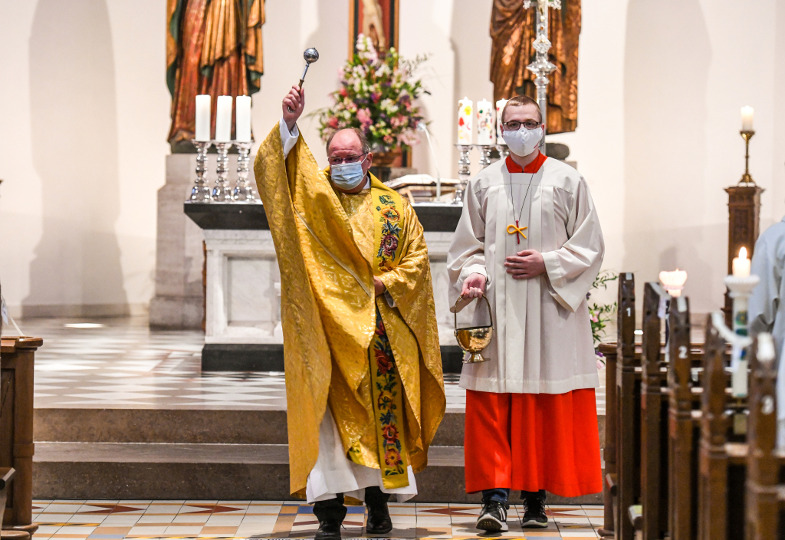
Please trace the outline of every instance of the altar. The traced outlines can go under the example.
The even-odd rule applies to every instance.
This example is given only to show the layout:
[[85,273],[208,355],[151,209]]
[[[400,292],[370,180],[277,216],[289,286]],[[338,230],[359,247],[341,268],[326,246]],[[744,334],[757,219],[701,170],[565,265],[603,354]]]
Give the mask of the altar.
[[[185,202],[184,213],[203,230],[205,245],[205,343],[202,353],[202,369],[210,371],[283,371],[283,338],[280,315],[280,278],[274,246],[263,204],[197,203]],[[445,372],[459,372],[462,355],[454,339],[454,316],[449,310],[449,283],[446,268],[447,251],[462,209],[461,205],[429,203],[418,203],[413,206],[424,228],[432,275],[440,344]]]

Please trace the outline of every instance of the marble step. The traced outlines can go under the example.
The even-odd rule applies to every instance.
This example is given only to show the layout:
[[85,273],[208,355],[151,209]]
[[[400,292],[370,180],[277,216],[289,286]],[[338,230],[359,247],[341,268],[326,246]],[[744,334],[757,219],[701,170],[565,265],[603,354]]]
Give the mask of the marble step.
[[[161,443],[92,442],[37,442],[35,451],[33,493],[35,498],[100,499],[184,499],[217,500],[289,500],[288,449],[286,444]],[[463,448],[459,446],[433,446],[429,453],[429,466],[417,476],[419,494],[415,500],[437,502],[479,502],[479,494],[465,494],[463,478]],[[565,499],[550,495],[549,504],[601,504],[600,494],[574,499]]]
[[[287,444],[287,416],[284,410],[265,410],[261,411],[239,410],[155,409],[63,409],[48,408],[34,410],[34,440],[55,442],[202,443],[247,444]],[[463,446],[463,433],[464,415],[463,411],[448,411],[439,427],[433,445],[438,446]]]

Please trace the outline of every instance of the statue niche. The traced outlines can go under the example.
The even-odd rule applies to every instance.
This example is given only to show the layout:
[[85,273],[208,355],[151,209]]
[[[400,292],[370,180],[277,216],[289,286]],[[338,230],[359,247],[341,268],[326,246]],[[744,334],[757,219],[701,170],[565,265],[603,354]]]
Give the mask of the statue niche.
[[172,121],[168,139],[173,152],[195,152],[191,143],[195,130],[195,95],[211,94],[211,133],[214,132],[216,103],[218,95],[250,95],[259,91],[263,72],[263,57],[261,28],[265,20],[265,0],[167,0],[167,85],[172,96],[171,117]]
[[[521,0],[494,0],[491,14],[490,33],[492,40],[490,79],[494,86],[494,101],[521,94],[536,97],[535,75],[525,67],[532,62],[536,52],[532,46],[536,35],[536,9],[523,9]],[[552,44],[549,54],[549,60],[558,67],[549,77],[547,92],[547,133],[573,132],[577,125],[577,78],[579,37],[581,26],[581,0],[562,0],[562,10],[549,9],[549,38]]]

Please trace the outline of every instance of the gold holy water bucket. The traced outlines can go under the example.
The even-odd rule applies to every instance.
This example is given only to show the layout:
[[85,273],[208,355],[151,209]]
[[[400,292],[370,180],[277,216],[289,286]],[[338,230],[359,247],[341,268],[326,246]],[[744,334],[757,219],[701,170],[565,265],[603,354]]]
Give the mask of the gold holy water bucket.
[[486,296],[481,297],[484,299],[487,306],[490,319],[490,325],[486,326],[472,327],[459,329],[457,323],[457,313],[472,301],[472,299],[466,299],[460,296],[453,307],[450,310],[455,314],[455,328],[454,333],[460,348],[471,355],[463,363],[478,363],[488,360],[480,354],[489,344],[492,338],[493,332],[493,322],[490,304]]

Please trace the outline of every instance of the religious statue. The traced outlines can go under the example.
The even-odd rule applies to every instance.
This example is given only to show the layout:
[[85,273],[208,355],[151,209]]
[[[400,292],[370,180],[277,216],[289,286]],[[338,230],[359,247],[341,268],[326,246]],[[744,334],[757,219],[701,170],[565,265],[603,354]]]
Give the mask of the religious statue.
[[362,0],[363,8],[363,14],[362,33],[370,38],[376,51],[384,54],[388,47],[383,20],[383,15],[382,8],[377,0]]
[[[521,94],[536,97],[535,75],[525,68],[533,61],[535,53],[533,42],[536,36],[536,9],[524,9],[521,0],[493,0],[490,30],[492,41],[490,79],[494,85],[494,101]],[[581,0],[562,0],[562,9],[549,9],[549,38],[552,44],[549,54],[549,60],[558,67],[549,77],[547,93],[547,133],[556,133],[574,131],[577,124],[577,79],[579,35],[581,26]]]
[[189,152],[194,150],[191,144],[195,130],[195,96],[199,94],[213,95],[211,117],[214,132],[216,97],[220,95],[250,95],[259,91],[263,72],[263,56],[261,28],[265,20],[265,9],[264,0],[167,0],[167,84],[172,97],[171,115],[172,121],[168,139],[173,152]]

